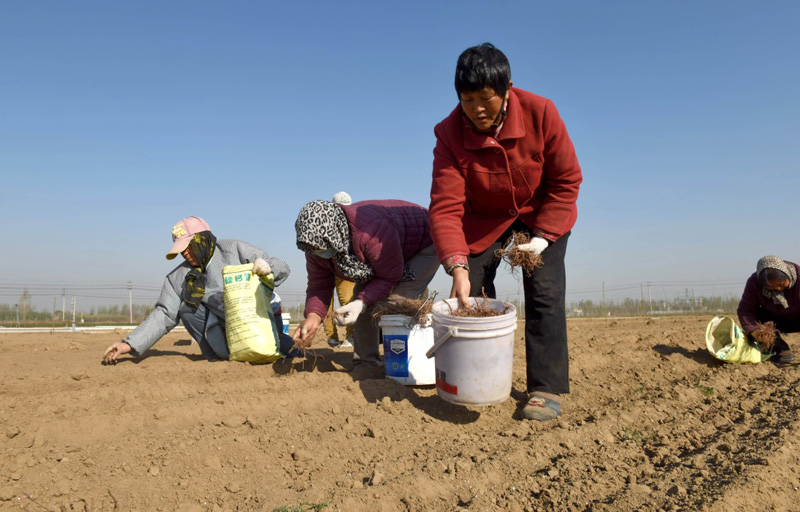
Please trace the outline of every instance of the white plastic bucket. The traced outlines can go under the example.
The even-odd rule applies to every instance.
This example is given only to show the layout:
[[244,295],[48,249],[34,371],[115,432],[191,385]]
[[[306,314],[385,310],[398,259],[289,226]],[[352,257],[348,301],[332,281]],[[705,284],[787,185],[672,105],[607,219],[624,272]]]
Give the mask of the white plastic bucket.
[[386,376],[404,385],[433,385],[435,381],[435,360],[427,358],[426,353],[433,345],[434,339],[433,329],[430,325],[424,327],[414,322],[411,317],[404,315],[383,315],[379,322],[382,332],[382,341],[384,349],[384,360]]
[[289,334],[289,327],[291,319],[291,314],[289,313],[282,313],[281,318],[282,316],[283,331],[285,334]]
[[517,325],[516,309],[513,305],[494,299],[470,298],[470,304],[486,305],[498,311],[507,310],[503,315],[488,317],[455,317],[450,312],[458,307],[457,298],[436,302],[432,309],[432,325],[436,344],[427,354],[435,354],[436,382],[437,394],[446,401],[461,405],[479,406],[496,404],[505,401],[510,395],[512,383],[514,336]]

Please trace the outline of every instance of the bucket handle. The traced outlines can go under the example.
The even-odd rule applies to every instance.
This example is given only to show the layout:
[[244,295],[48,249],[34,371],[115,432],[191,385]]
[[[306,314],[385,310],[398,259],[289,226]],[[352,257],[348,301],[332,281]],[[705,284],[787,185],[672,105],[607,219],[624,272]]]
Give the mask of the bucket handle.
[[441,347],[445,342],[453,336],[458,336],[458,328],[454,326],[448,326],[448,332],[443,335],[442,337],[435,341],[433,345],[426,353],[426,357],[429,359],[433,357],[437,349]]

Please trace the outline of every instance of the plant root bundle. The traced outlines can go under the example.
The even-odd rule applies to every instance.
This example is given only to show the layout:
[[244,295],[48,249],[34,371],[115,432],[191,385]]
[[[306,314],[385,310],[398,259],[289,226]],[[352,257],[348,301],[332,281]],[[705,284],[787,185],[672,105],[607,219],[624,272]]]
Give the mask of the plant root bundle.
[[311,346],[313,342],[313,338],[306,341],[301,340],[299,340],[292,346],[292,350],[296,349],[304,352],[310,349]]
[[507,241],[504,247],[496,250],[495,255],[507,262],[513,271],[520,267],[526,276],[531,276],[535,269],[543,265],[543,261],[540,255],[534,254],[533,252],[518,249],[518,246],[529,243],[531,239],[530,235],[524,232],[518,232],[514,231],[511,236]]
[[427,324],[427,315],[431,314],[433,301],[425,299],[410,299],[403,297],[392,297],[392,299],[379,302],[375,304],[372,315],[373,321],[378,322],[383,315],[404,315],[412,318],[413,323],[423,324]]
[[484,303],[481,305],[479,298],[476,303],[465,308],[459,308],[454,310],[449,303],[445,302],[450,309],[451,316],[462,317],[488,317],[499,316],[505,314],[509,308],[507,304],[501,312],[489,306],[489,299],[484,294]]
[[315,351],[311,347],[313,343],[313,338],[309,338],[308,340],[304,340],[300,339],[296,341],[291,348],[290,352],[297,350],[301,353],[303,358],[310,359],[309,354],[313,357],[315,362],[318,356]]
[[[317,361],[317,359],[321,357],[317,354],[315,350],[311,348],[312,340],[307,341],[301,341],[294,344],[290,350],[290,352],[296,350],[300,352],[303,358],[307,361],[311,361],[311,369],[315,368]],[[302,365],[305,366],[305,360]]]
[[758,343],[761,350],[771,350],[773,347],[778,335],[778,332],[773,321],[769,321],[767,322],[757,324],[757,329],[751,333],[753,337]]

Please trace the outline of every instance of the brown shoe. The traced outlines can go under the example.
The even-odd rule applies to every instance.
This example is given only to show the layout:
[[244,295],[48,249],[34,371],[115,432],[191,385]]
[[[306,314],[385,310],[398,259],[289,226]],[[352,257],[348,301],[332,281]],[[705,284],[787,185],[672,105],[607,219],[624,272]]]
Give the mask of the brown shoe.
[[781,364],[791,364],[796,362],[796,359],[791,349],[780,352],[777,356],[777,362]]

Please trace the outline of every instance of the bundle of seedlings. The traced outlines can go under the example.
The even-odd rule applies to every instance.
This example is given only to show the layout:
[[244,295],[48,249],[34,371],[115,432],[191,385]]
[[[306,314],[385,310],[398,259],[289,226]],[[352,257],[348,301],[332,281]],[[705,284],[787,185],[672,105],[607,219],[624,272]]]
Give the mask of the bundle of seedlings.
[[415,324],[426,325],[428,322],[428,316],[432,311],[433,300],[427,299],[412,299],[396,296],[392,296],[390,301],[389,299],[376,303],[373,309],[372,317],[374,322],[378,322],[383,315],[404,315],[410,317]]
[[313,358],[313,363],[312,368],[316,363],[318,356],[315,351],[311,347],[313,342],[313,337],[305,341],[301,339],[296,341],[291,348],[290,352],[297,350],[302,354],[302,357],[308,360]]
[[480,299],[476,299],[474,304],[472,304],[465,308],[453,309],[448,302],[444,302],[449,307],[451,316],[462,317],[486,317],[499,316],[504,314],[508,311],[509,307],[507,303],[502,311],[493,308],[489,306],[489,299],[484,292],[483,299],[483,303],[481,303]]
[[764,323],[758,323],[756,329],[751,333],[753,337],[758,344],[762,351],[771,351],[778,336],[778,332],[773,321],[769,321]]
[[524,232],[518,232],[514,231],[503,247],[495,251],[496,256],[506,261],[512,269],[512,273],[519,267],[527,276],[531,276],[534,270],[543,265],[543,261],[540,255],[533,253],[534,252],[519,249],[518,246],[530,243],[531,239],[530,235]]

